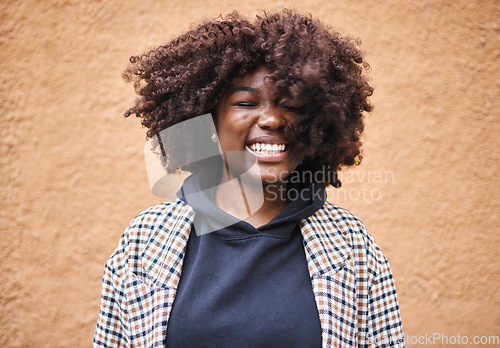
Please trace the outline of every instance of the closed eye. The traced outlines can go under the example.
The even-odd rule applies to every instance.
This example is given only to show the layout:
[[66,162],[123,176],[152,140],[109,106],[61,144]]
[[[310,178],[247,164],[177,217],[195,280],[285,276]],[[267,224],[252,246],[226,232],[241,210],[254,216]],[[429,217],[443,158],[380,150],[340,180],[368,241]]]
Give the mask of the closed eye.
[[286,111],[294,112],[297,111],[297,108],[289,105],[280,105],[280,109],[281,108]]
[[257,103],[249,102],[238,102],[233,104],[233,106],[235,106],[245,108],[250,108],[257,107],[258,105]]

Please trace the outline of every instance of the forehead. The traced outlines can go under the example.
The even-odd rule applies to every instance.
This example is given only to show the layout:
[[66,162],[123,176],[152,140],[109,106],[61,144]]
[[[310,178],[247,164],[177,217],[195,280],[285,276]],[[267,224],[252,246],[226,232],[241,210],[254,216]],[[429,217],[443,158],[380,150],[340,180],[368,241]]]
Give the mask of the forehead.
[[251,70],[236,83],[233,87],[250,86],[268,84],[271,82],[271,72],[267,66],[263,64],[260,64]]

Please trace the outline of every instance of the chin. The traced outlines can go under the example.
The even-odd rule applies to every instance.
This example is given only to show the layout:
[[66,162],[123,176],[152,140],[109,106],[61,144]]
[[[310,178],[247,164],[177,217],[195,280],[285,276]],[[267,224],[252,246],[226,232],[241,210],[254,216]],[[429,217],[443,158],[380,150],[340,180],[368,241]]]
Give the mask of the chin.
[[285,181],[289,173],[289,171],[285,170],[279,170],[281,169],[275,167],[271,167],[271,168],[264,169],[264,168],[259,172],[260,179],[263,185],[274,184],[278,185]]

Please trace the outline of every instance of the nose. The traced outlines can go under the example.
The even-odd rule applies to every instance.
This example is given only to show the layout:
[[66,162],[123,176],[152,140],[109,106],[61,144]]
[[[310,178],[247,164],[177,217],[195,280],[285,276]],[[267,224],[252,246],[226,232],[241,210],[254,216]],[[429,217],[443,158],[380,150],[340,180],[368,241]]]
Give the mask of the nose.
[[257,123],[260,128],[271,130],[275,130],[286,127],[286,121],[282,114],[280,108],[273,106],[268,106],[262,113],[259,117]]

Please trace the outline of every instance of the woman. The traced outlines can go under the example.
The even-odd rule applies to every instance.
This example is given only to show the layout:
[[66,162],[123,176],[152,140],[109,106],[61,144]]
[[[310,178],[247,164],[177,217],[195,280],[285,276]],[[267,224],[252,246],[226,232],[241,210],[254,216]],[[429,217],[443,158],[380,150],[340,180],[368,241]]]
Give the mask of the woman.
[[[133,220],[105,268],[101,309],[94,340],[94,346],[250,346],[278,346],[317,347],[321,346],[402,347],[404,343],[395,288],[388,262],[359,219],[347,211],[326,202],[325,185],[340,186],[336,173],[341,167],[355,165],[360,161],[360,135],[363,130],[363,112],[372,110],[367,98],[373,93],[363,74],[367,66],[355,44],[313,19],[286,10],[259,18],[252,23],[235,13],[224,19],[207,22],[165,45],[130,60],[134,64],[125,72],[125,78],[134,83],[141,98],[126,114],[140,116],[150,138],[157,137],[159,146],[166,156],[168,171],[175,171],[177,162],[195,174],[185,180],[176,200],[149,208]],[[181,146],[178,141],[162,142],[161,132],[172,126],[211,112],[215,130],[211,138],[222,154],[218,159],[191,164],[195,134],[182,134],[188,141]]]

